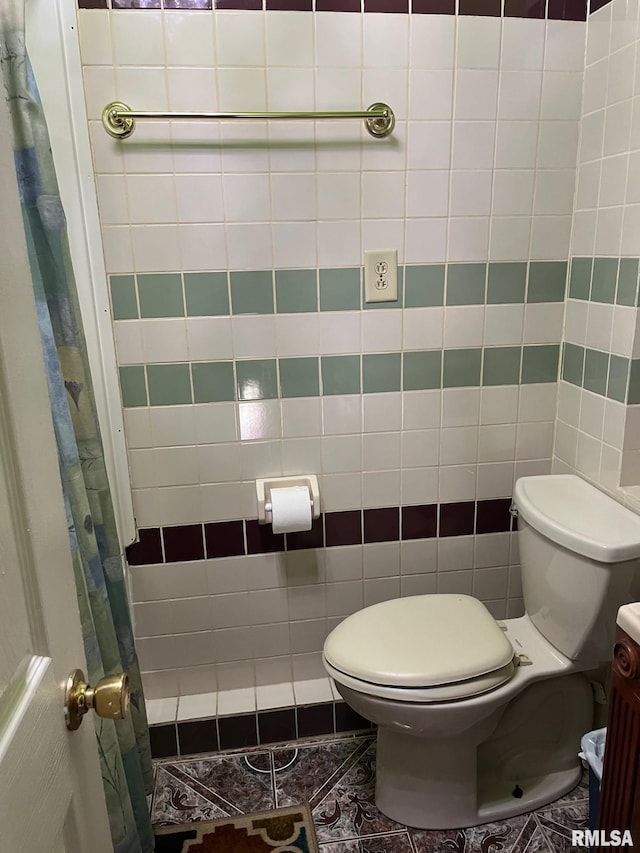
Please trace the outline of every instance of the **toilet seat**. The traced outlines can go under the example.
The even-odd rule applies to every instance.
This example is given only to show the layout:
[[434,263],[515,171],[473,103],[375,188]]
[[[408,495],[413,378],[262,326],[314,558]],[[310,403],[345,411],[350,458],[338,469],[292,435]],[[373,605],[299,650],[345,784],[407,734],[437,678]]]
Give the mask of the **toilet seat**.
[[438,702],[471,697],[494,689],[510,680],[515,672],[514,650],[505,635],[484,605],[472,596],[440,594],[408,597],[379,603],[352,614],[336,627],[327,639],[324,649],[324,661],[329,671],[338,682],[371,695],[408,702]]

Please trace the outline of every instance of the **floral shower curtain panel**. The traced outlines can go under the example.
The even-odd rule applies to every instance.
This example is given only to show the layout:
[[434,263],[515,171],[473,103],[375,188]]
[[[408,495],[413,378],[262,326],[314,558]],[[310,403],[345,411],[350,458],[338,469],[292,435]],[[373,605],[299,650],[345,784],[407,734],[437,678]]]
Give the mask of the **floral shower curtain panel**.
[[89,678],[92,685],[102,677],[126,671],[131,685],[131,711],[127,720],[112,722],[94,716],[105,792],[115,853],[152,853],[154,845],[146,798],[153,786],[147,720],[126,595],[123,568],[99,430],[75,283],[69,256],[65,218],[59,194],[44,115],[25,49],[24,0],[0,0],[0,68],[12,121],[14,155],[58,452]]

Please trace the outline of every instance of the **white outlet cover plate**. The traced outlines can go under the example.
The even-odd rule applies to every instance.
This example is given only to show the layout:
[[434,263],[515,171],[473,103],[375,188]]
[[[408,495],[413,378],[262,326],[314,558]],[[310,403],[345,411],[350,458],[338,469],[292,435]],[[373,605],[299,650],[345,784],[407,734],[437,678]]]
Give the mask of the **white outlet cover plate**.
[[365,302],[385,302],[397,301],[398,296],[397,283],[397,249],[382,249],[380,250],[365,250],[364,255],[365,285]]

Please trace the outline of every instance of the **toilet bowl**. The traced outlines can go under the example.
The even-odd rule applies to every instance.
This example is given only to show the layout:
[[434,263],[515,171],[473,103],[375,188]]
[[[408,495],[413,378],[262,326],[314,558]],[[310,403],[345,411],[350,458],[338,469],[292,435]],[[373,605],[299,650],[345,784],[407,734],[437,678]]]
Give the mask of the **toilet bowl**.
[[418,828],[450,829],[494,821],[538,808],[570,790],[580,779],[579,745],[581,736],[592,727],[593,699],[587,672],[610,658],[618,606],[637,597],[640,559],[640,518],[574,475],[521,478],[515,488],[526,615],[497,622],[480,601],[465,595],[424,595],[381,602],[349,616],[328,635],[323,652],[324,665],[348,705],[377,726],[376,802],[381,811],[398,822]]

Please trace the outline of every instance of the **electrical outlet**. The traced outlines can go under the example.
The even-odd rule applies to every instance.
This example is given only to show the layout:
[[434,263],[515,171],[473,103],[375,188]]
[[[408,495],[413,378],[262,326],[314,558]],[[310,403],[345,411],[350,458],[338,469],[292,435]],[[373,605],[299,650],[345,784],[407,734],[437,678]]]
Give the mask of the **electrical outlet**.
[[365,250],[365,261],[364,265],[365,273],[365,302],[377,302],[396,301],[398,297],[397,286],[397,249],[387,249],[383,250]]

